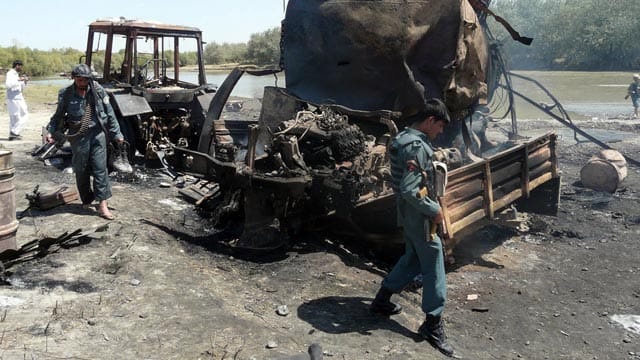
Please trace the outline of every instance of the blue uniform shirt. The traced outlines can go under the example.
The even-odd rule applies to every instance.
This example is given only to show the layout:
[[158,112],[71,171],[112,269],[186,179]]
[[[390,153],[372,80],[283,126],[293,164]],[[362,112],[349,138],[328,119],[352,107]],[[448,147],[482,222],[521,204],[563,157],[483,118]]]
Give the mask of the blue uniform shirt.
[[[100,120],[108,132],[111,140],[119,140],[123,138],[117,119],[112,106],[110,105],[108,96],[104,89],[94,81],[92,81],[84,99],[76,94],[75,88],[74,84],[60,90],[58,96],[58,105],[54,114],[51,118],[47,128],[50,133],[57,131],[64,131],[66,122],[80,122],[85,110],[86,101],[91,101],[94,106],[94,111],[92,115],[92,126],[97,125]],[[98,95],[94,98],[93,90]]]
[[[412,128],[406,128],[393,139],[390,150],[391,162],[392,184],[398,199],[398,224],[403,227],[408,217],[412,217],[433,218],[440,210],[439,203],[428,196],[420,198],[417,195],[423,184],[422,170],[427,174],[426,184],[429,195],[433,194],[433,177],[434,173],[432,163],[433,152],[428,137],[421,132]],[[415,161],[419,166],[415,166],[410,160]]]

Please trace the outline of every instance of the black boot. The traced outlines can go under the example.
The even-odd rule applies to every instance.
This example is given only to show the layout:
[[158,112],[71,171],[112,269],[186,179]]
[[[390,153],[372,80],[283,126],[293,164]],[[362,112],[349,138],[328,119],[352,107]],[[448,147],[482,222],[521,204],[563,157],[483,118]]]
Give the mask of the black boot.
[[442,320],[440,316],[435,316],[427,315],[425,322],[418,328],[418,333],[434,347],[446,356],[451,357],[453,356],[454,350],[448,342],[445,334]]
[[370,310],[375,313],[379,313],[387,316],[399,314],[402,310],[401,306],[390,301],[390,299],[393,294],[393,292],[383,286],[379,290],[371,304]]

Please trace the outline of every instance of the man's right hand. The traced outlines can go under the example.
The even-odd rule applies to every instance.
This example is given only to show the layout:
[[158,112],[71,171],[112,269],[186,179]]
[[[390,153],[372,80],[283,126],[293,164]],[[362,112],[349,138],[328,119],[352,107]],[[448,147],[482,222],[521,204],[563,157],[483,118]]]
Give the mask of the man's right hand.
[[626,95],[624,98],[625,100],[629,98],[629,95]]
[[433,221],[435,224],[439,224],[443,223],[443,215],[441,210],[434,216]]
[[56,142],[52,135],[49,133],[47,133],[45,137],[45,141],[50,144],[54,144]]

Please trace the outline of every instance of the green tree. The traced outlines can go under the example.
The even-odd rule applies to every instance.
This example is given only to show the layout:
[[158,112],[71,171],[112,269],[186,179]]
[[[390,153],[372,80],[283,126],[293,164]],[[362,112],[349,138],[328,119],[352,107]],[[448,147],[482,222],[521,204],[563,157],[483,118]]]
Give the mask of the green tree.
[[640,25],[631,9],[637,6],[637,0],[620,0],[605,2],[598,0],[496,0],[494,6],[494,11],[509,21],[521,34],[535,39],[532,45],[528,47],[510,40],[501,26],[489,20],[491,27],[502,41],[513,66],[522,69],[532,68],[545,69],[590,70],[627,70],[640,68],[640,44],[634,35],[640,33]]
[[239,63],[244,62],[247,56],[247,43],[223,43],[221,46],[221,51],[223,55],[222,58],[223,63]]
[[214,42],[206,44],[204,51],[204,55],[205,63],[210,64],[240,63],[245,61],[247,50],[247,44],[243,43],[225,43],[219,44]]
[[197,52],[184,52],[180,54],[180,64],[181,66],[190,65],[195,65],[198,63],[197,56]]
[[220,48],[221,46],[214,42],[213,43],[209,43],[205,45],[203,52],[204,52],[203,56],[206,64],[218,64],[222,63],[222,54]]
[[82,52],[70,48],[62,49],[52,49],[48,51],[26,48],[20,48],[16,46],[5,48],[0,47],[0,66],[10,68],[12,62],[16,59],[21,59],[24,63],[23,71],[30,76],[42,76],[51,75],[56,73],[70,71],[76,63],[77,64]]
[[264,32],[252,35],[247,45],[247,50],[246,61],[258,65],[271,65],[278,64],[280,59],[280,27],[275,27]]

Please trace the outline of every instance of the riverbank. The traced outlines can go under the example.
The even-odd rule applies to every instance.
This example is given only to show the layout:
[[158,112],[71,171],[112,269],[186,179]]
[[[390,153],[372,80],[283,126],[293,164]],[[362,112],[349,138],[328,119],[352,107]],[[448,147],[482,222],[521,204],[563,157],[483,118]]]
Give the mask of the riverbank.
[[[535,79],[554,95],[569,115],[571,120],[580,121],[624,120],[630,119],[633,110],[630,100],[623,99],[632,74],[624,72],[519,71],[515,73]],[[55,102],[58,89],[69,82],[63,79],[57,78],[32,82],[25,91],[30,106],[37,110],[42,108],[40,104]],[[284,74],[280,74],[276,79],[272,76],[258,77],[247,75],[243,76],[234,91],[234,96],[261,98],[264,86],[285,86]],[[530,97],[536,103],[552,105],[552,100],[541,90],[531,83],[515,78],[513,80],[514,88]],[[207,82],[220,86],[227,75],[237,64],[224,64],[222,65],[206,65]],[[516,96],[517,119],[545,119],[550,117]],[[507,95],[499,89],[495,94],[495,102],[503,106],[497,106],[493,115],[500,118],[504,113]],[[197,81],[196,71],[195,67],[186,66],[182,68],[181,78],[186,81]],[[0,104],[0,110],[7,109],[3,100]],[[0,96],[4,97],[3,88],[0,84]]]

